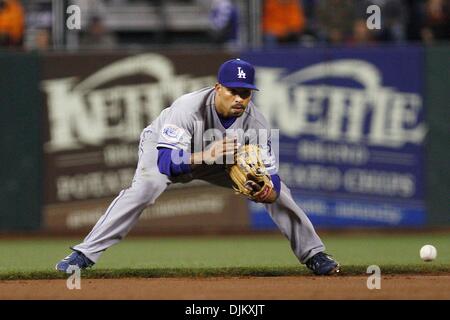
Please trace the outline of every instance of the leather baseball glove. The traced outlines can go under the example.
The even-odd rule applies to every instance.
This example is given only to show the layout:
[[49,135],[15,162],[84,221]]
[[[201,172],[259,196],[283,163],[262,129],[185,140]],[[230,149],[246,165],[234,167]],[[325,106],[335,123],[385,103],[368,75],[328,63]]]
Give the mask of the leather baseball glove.
[[228,172],[233,182],[233,188],[238,194],[242,194],[246,196],[251,200],[257,202],[271,202],[267,201],[274,187],[271,179],[262,160],[260,148],[256,145],[248,144],[239,148],[235,156],[235,162],[232,166],[228,167]]

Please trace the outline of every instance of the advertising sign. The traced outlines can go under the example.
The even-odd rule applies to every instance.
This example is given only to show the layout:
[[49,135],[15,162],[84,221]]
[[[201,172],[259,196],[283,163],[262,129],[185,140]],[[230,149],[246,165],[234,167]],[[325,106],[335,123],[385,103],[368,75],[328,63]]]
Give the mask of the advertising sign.
[[[279,172],[282,179],[290,188],[297,203],[304,209],[315,225],[328,227],[349,226],[415,226],[425,224],[423,143],[426,132],[424,120],[423,89],[423,50],[415,47],[386,47],[380,48],[349,48],[309,49],[269,52],[249,52],[242,57],[256,65],[258,87],[262,90],[254,96],[256,105],[261,109],[273,127],[280,129]],[[256,228],[270,228],[274,226],[261,205],[251,204],[252,225]]]
[[[44,225],[47,229],[77,231],[91,228],[106,209],[111,201],[121,190],[130,186],[137,163],[139,137],[142,129],[149,125],[160,113],[182,94],[215,84],[218,66],[229,57],[222,53],[200,53],[196,54],[179,52],[166,54],[156,53],[127,54],[123,53],[49,54],[42,57],[42,67],[43,79],[41,83],[44,105],[44,178],[45,192]],[[187,195],[186,187],[174,191],[170,190],[142,215],[138,230],[184,230],[217,226],[237,228],[248,224],[247,209],[244,201],[237,199],[232,204],[228,199],[233,192],[209,192],[209,198],[201,197],[202,189],[196,191],[197,195]],[[181,205],[187,198],[197,204],[197,210]],[[225,217],[230,210],[236,213]]]

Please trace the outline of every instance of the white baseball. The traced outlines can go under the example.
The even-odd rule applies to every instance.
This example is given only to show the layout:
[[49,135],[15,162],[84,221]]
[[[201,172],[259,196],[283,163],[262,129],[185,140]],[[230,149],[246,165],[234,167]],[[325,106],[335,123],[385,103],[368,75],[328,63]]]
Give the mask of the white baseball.
[[420,255],[421,259],[427,262],[431,261],[435,259],[437,255],[437,251],[435,247],[432,245],[424,245],[420,250]]

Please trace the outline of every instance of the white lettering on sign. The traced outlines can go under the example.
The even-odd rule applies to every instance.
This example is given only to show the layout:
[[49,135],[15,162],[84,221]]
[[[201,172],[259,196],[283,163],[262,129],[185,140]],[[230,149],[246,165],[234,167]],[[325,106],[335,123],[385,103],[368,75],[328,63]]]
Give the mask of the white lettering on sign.
[[[163,56],[156,54],[142,54],[117,61],[97,71],[81,82],[75,77],[47,80],[42,82],[42,87],[47,96],[47,101],[50,131],[50,139],[45,146],[46,152],[52,152],[82,148],[86,145],[99,146],[109,139],[117,139],[123,142],[137,141],[141,130],[160,114],[164,107],[184,93],[199,89],[214,82],[214,76],[209,76],[194,78],[184,75],[175,75],[173,63]],[[153,77],[157,82],[131,85],[119,85],[107,88],[96,89],[106,83],[122,77],[132,76],[138,74]]]
[[[407,143],[420,144],[423,140],[426,133],[426,127],[420,117],[423,107],[422,97],[415,93],[400,92],[390,87],[383,87],[381,73],[374,65],[363,60],[345,59],[315,64],[283,77],[286,70],[279,68],[258,67],[258,86],[261,90],[255,98],[260,109],[274,126],[280,129],[281,133],[290,137],[296,137],[300,135],[313,135],[327,141],[337,141],[395,148],[399,148]],[[362,89],[331,85],[310,85],[305,82],[328,77],[336,77],[349,79],[361,85]]]

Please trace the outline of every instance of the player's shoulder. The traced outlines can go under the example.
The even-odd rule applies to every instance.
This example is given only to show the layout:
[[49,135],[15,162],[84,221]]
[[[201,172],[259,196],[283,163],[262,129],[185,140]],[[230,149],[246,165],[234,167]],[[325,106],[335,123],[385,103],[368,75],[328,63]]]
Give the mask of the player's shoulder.
[[249,128],[269,128],[269,123],[263,114],[253,102],[250,102],[248,110],[247,117],[244,121]]
[[205,105],[208,98],[213,91],[213,87],[207,87],[191,92],[184,94],[179,97],[173,102],[171,106],[174,110],[181,111],[189,113],[195,113]]

